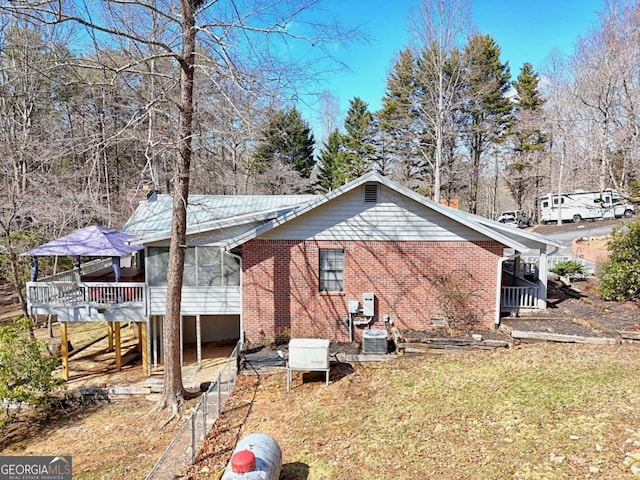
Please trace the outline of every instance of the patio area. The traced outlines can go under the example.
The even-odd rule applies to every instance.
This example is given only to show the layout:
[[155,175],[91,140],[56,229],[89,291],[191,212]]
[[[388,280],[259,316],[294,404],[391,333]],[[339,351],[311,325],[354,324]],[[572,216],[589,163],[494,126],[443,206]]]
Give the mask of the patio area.
[[[151,386],[153,391],[161,389],[164,371],[161,365],[153,368],[150,377],[144,374],[138,340],[135,329],[128,326],[122,327],[121,341],[122,367],[117,371],[115,353],[110,349],[105,325],[105,335],[86,346],[72,351],[69,356],[69,379],[65,384],[68,390],[74,390],[91,388],[110,389],[121,394],[146,394]],[[183,383],[186,389],[199,389],[201,384],[214,380],[232,352],[235,344],[204,343],[202,347],[202,360],[199,368],[197,364],[195,344],[186,344],[184,348],[183,375]],[[73,345],[74,335],[71,331],[70,339]]]

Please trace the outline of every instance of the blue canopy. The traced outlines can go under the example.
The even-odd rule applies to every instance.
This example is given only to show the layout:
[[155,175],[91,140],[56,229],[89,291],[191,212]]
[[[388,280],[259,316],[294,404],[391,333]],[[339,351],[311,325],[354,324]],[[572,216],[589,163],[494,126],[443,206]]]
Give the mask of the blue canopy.
[[86,257],[121,257],[142,249],[141,245],[130,245],[127,243],[132,237],[119,231],[104,227],[96,226],[91,226],[76,230],[63,237],[56,239],[22,254],[22,256],[63,256]]

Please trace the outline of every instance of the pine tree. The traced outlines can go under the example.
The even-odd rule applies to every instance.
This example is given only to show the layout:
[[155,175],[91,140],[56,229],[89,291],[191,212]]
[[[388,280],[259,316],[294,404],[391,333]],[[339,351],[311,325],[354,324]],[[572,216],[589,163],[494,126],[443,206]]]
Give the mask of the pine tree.
[[515,100],[516,102],[516,110],[524,110],[539,111],[544,103],[539,91],[539,79],[537,73],[533,70],[533,66],[529,63],[524,63],[517,80],[513,81],[513,85],[516,90],[517,95]]
[[350,106],[345,119],[345,127],[346,133],[343,138],[347,156],[348,170],[346,173],[346,181],[352,180],[368,172],[371,168],[372,159],[375,153],[375,148],[373,144],[374,124],[373,114],[368,109],[368,104],[357,97],[350,101]]
[[388,75],[386,93],[382,100],[384,105],[378,115],[379,121],[380,136],[384,143],[384,155],[390,158],[395,167],[395,177],[402,182],[407,182],[412,179],[425,180],[426,162],[418,150],[418,143],[419,133],[424,127],[420,120],[416,106],[418,101],[419,88],[417,84],[416,61],[411,49],[405,49],[399,53],[393,69]]
[[299,111],[294,107],[288,110],[273,110],[269,112],[266,127],[262,130],[255,156],[258,171],[266,171],[273,162],[281,161],[283,165],[290,166],[300,174],[302,178],[308,179],[315,164],[315,160],[313,154],[315,141],[308,122],[304,121]]
[[348,170],[348,160],[344,145],[343,136],[337,129],[331,132],[323,148],[320,153],[318,175],[317,190],[324,193],[338,188],[344,184]]
[[[542,130],[542,107],[544,101],[539,92],[539,79],[530,63],[525,62],[517,79],[513,83],[516,92],[513,124],[511,130],[511,138],[513,147],[513,159],[507,166],[505,173],[505,179],[514,199],[521,210],[527,197],[533,194],[536,199],[539,195],[539,187],[541,179],[539,168],[543,153],[548,142],[547,136]],[[536,211],[532,204],[531,211]]]
[[510,71],[508,65],[500,62],[501,49],[490,35],[476,35],[471,37],[464,51],[466,68],[465,79],[465,104],[463,111],[465,118],[464,136],[468,153],[468,199],[470,211],[476,214],[478,209],[478,194],[484,158],[492,146],[503,142],[511,122],[512,105],[506,94],[510,86]]

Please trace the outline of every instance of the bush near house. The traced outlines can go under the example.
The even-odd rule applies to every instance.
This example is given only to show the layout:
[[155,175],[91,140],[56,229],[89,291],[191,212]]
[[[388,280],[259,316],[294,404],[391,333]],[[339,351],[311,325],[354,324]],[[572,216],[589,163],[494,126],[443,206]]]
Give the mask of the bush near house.
[[6,417],[11,417],[12,407],[24,405],[29,405],[41,408],[50,404],[56,387],[60,384],[60,380],[51,375],[60,362],[47,354],[43,343],[34,337],[31,330],[31,320],[27,318],[22,318],[9,325],[0,327],[0,396]]
[[584,265],[579,262],[572,260],[558,262],[555,266],[550,269],[551,272],[562,276],[574,274],[583,273]]
[[635,221],[626,225],[613,228],[608,248],[612,255],[602,264],[600,274],[600,293],[605,300],[640,300],[640,221]]

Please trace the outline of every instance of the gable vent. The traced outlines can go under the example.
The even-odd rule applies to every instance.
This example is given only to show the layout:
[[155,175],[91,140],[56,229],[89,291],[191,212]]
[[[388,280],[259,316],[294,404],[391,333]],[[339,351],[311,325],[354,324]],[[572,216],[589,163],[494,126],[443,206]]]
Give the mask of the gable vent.
[[364,184],[364,203],[378,203],[378,185],[374,183]]

